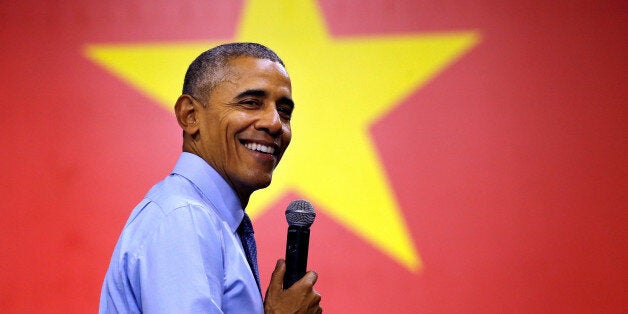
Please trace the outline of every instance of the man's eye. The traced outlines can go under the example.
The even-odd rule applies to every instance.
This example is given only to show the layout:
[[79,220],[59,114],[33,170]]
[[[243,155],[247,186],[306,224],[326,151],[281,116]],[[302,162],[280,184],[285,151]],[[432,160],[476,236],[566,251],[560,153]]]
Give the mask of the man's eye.
[[290,106],[284,105],[286,106],[278,106],[278,108],[277,109],[281,117],[285,119],[290,119],[293,111],[293,108]]
[[255,100],[244,100],[240,102],[239,103],[239,104],[245,107],[250,108],[254,108],[259,107],[261,103],[259,101]]

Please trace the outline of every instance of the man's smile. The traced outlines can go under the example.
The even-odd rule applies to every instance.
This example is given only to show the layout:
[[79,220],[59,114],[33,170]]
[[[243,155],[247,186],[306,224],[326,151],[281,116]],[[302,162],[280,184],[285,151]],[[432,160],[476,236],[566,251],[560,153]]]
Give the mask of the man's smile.
[[258,152],[275,155],[275,152],[278,151],[278,150],[273,143],[273,145],[269,145],[258,143],[250,142],[242,142],[247,149]]

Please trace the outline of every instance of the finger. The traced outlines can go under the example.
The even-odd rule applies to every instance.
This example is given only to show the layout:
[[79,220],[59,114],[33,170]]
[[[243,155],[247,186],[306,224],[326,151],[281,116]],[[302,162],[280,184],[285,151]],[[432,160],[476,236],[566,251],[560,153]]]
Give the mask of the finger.
[[[310,303],[310,308],[316,313],[322,313],[322,308],[320,305],[321,297],[318,293],[314,291],[314,294]],[[313,311],[308,311],[311,312]]]
[[315,286],[314,285],[317,281],[318,277],[317,273],[313,271],[310,271],[306,273],[306,274],[302,279],[304,282],[311,286]]
[[315,291],[313,291],[313,295],[312,299],[311,304],[317,307],[319,307],[320,302],[322,298],[320,294]]

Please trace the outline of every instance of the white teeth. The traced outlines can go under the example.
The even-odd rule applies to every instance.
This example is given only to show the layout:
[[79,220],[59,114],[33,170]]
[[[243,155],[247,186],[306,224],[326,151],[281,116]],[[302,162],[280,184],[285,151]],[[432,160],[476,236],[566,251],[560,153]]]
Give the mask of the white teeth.
[[275,150],[273,147],[263,145],[254,143],[247,143],[243,145],[248,149],[256,151],[259,151],[264,153],[273,154]]

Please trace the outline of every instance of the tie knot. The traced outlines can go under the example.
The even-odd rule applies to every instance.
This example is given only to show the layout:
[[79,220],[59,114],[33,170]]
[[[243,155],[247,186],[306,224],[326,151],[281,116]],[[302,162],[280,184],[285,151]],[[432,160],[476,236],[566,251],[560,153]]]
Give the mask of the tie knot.
[[245,235],[252,234],[254,233],[252,223],[249,217],[245,212],[244,216],[237,230],[238,232],[239,233]]

